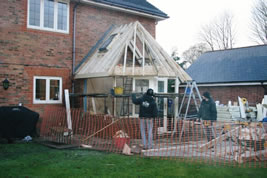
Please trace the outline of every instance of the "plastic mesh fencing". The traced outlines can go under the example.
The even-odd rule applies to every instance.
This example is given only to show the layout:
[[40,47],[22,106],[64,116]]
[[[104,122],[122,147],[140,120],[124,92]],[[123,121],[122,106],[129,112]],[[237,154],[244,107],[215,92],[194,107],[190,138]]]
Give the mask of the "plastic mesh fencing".
[[[181,159],[187,161],[201,161],[212,164],[255,167],[267,167],[267,132],[266,134],[267,125],[260,123],[236,122],[215,122],[191,121],[176,120],[172,118],[168,119],[167,127],[163,127],[163,119],[159,118],[142,120],[139,118],[117,118],[105,115],[92,115],[79,109],[71,109],[72,129],[68,129],[66,111],[63,107],[63,109],[47,109],[42,118],[42,122],[40,130],[40,135],[43,141],[47,141],[59,144],[77,145],[86,148],[130,155],[139,155],[143,157],[150,157],[168,159]],[[140,124],[143,121],[147,125],[153,125],[151,132],[153,143],[149,149],[143,144],[141,135]],[[146,137],[149,132],[145,127]]]

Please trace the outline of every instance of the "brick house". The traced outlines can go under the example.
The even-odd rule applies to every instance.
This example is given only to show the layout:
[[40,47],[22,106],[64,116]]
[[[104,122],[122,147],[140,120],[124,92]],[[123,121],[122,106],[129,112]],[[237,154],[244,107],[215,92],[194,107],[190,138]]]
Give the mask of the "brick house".
[[254,46],[231,49],[208,52],[201,55],[186,71],[198,84],[198,87],[201,93],[205,91],[209,91],[215,100],[219,101],[223,104],[227,104],[229,100],[233,102],[237,102],[237,96],[243,97],[247,99],[250,105],[254,105],[254,107],[256,103],[261,103],[263,98],[267,91],[267,45],[260,45],[258,46]]
[[72,92],[73,80],[73,73],[75,68],[81,61],[111,25],[118,25],[138,21],[155,37],[155,28],[157,21],[169,18],[166,14],[145,0],[45,0],[12,0],[8,1],[0,1],[0,78],[1,84],[6,78],[9,82],[9,89],[4,89],[1,85],[0,90],[0,106],[8,106],[17,105],[21,103],[25,106],[40,113],[47,107],[57,107],[63,105],[63,89],[70,89]]

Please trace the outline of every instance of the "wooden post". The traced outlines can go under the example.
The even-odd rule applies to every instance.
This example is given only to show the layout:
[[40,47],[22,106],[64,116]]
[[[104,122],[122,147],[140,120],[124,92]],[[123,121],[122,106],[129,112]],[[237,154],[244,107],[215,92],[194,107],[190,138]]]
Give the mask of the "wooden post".
[[67,121],[68,129],[72,130],[72,123],[71,119],[70,106],[69,97],[69,93],[68,89],[66,89],[64,90],[65,94],[65,103],[66,107]]
[[143,75],[144,77],[144,73],[145,59],[145,44],[144,35],[142,32],[142,38],[143,48],[143,52],[142,65],[143,71]]
[[96,114],[96,109],[95,100],[93,96],[92,99],[92,105],[94,114]]
[[124,57],[123,70],[123,75],[125,75],[126,66],[127,54],[128,44],[126,41],[125,50]]
[[[135,78],[133,78],[132,83],[133,81],[132,85],[133,83],[132,87],[132,91],[135,91]],[[134,117],[135,113],[135,106],[136,105],[132,104],[132,114]]]
[[[87,110],[87,97],[86,95],[83,99],[84,112],[88,111]],[[84,89],[83,93],[87,93],[87,80],[89,79],[84,79]]]
[[[267,116],[267,108],[265,107],[263,107],[263,118]],[[267,104],[267,95],[264,95],[263,103],[261,104]]]
[[[117,105],[116,99],[114,96],[114,102],[113,109],[114,107],[113,114],[115,116],[117,115],[116,111],[117,111],[116,103]],[[113,85],[115,89],[116,86],[116,77],[114,77],[113,80]],[[115,92],[115,91],[114,90],[114,92]]]
[[245,110],[244,105],[242,102],[240,97],[238,96],[239,107],[240,107],[241,118],[246,118]]
[[[179,97],[175,97],[175,101],[174,104],[175,102],[174,111],[174,127],[172,135],[174,135],[175,131],[176,132],[178,120],[178,116],[179,102],[178,103]],[[180,83],[178,77],[175,79],[175,93],[177,93],[178,95],[179,91],[179,85]]]
[[135,62],[136,50],[135,52],[136,48],[136,36],[137,24],[135,24],[134,35],[134,42],[133,55],[133,62],[132,71],[132,75],[134,75],[135,71],[134,70],[135,66]]

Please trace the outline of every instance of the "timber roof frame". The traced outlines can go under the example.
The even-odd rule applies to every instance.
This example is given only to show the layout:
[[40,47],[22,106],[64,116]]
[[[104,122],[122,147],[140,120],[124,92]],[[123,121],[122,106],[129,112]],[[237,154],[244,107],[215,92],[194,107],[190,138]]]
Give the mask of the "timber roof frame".
[[[95,49],[93,53],[85,60],[83,62],[75,72],[75,79],[87,78],[106,77],[126,76],[131,77],[158,77],[179,78],[181,82],[192,81],[191,77],[177,64],[157,42],[143,26],[137,21],[134,23],[126,24],[113,29],[109,33],[102,42],[103,44],[111,35],[117,34],[113,39],[111,43],[107,46],[107,50],[104,52],[99,50],[99,44],[97,49]],[[137,46],[137,40],[140,43]]]

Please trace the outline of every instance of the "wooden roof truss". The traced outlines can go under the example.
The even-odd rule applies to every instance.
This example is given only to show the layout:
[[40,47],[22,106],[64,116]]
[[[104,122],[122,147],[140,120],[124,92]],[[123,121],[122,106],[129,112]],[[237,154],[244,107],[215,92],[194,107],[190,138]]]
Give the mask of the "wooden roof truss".
[[143,76],[152,76],[178,78],[183,82],[190,80],[192,80],[190,76],[170,57],[143,26],[138,22],[127,24],[114,29],[106,39],[107,41],[112,36],[111,42],[105,42],[109,43],[106,48],[106,50],[98,50],[86,61],[79,68],[75,75],[75,79],[82,78],[107,77],[116,76],[128,76],[132,77]]

